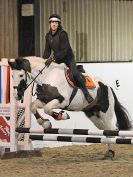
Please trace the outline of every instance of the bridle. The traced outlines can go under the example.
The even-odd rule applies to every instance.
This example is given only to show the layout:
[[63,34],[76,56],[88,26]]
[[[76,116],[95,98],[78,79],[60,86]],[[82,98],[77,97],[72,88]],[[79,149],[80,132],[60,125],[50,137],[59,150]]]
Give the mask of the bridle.
[[39,72],[35,77],[27,86],[25,90],[33,83],[40,74],[42,74],[42,71],[48,66],[45,65]]

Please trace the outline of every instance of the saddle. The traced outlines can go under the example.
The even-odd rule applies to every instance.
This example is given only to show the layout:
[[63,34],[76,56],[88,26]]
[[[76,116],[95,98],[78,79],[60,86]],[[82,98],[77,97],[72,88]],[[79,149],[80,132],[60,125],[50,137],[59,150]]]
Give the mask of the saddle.
[[[80,67],[83,65],[78,65],[77,68],[79,72],[80,72],[82,76],[85,80],[85,84],[88,90],[89,89],[94,89],[96,86],[93,81],[89,75],[85,74],[85,72],[83,68],[84,67]],[[65,71],[65,75],[66,79],[70,86],[74,88],[78,86],[77,85],[69,69],[66,69]]]

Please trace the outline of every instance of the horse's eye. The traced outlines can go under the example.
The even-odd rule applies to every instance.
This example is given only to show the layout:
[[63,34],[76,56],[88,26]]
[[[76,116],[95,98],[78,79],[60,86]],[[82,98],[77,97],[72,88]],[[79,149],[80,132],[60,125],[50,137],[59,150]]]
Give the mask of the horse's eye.
[[20,77],[23,77],[23,74],[21,74]]

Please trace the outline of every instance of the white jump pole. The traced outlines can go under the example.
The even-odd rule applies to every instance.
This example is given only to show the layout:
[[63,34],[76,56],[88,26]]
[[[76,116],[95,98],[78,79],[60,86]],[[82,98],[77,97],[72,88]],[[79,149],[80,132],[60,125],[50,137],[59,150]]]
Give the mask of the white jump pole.
[[44,134],[46,135],[30,135],[30,139],[32,139],[34,141],[51,141],[66,142],[70,142],[85,143],[94,143],[109,144],[133,144],[133,138],[109,138],[103,137],[101,138],[97,137],[93,137],[77,136],[79,137],[73,136],[62,136],[52,135],[48,135]]
[[17,142],[15,129],[17,122],[17,102],[14,97],[13,81],[12,74],[12,70],[10,70],[10,144],[11,142],[10,152],[13,152],[18,150],[18,142]]
[[112,136],[129,137],[133,137],[133,131],[128,131],[124,130],[126,131],[118,130],[97,130],[81,129],[73,129],[57,128],[46,129],[42,128],[21,128],[21,127],[16,129],[17,132],[25,133],[29,133],[44,134],[62,134],[79,135],[87,135],[104,136]]

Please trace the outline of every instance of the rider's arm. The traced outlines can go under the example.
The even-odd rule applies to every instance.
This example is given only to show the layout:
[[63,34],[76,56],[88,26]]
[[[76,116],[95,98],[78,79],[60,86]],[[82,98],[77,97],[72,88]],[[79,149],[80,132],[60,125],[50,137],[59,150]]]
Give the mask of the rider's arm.
[[45,47],[43,57],[45,59],[49,58],[51,53],[51,48],[49,44],[48,35],[48,33],[45,38]]

